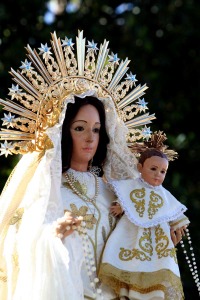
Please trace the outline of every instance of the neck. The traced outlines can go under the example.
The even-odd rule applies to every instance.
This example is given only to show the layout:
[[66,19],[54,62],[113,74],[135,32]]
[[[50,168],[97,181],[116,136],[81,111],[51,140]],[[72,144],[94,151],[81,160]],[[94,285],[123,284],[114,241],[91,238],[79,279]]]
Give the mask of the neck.
[[70,167],[72,169],[76,171],[83,172],[87,172],[88,170],[88,164],[82,164],[74,162],[71,162]]
[[153,185],[144,180],[142,176],[140,176],[139,179],[148,186],[152,188],[156,188],[160,186],[161,186],[161,184],[159,185]]

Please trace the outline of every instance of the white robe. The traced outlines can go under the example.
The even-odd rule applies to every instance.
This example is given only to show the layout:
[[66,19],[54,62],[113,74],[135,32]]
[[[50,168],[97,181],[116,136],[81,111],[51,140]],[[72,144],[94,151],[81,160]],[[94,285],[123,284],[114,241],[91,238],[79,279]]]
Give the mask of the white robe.
[[[82,239],[77,231],[67,237],[62,241],[53,235],[53,221],[64,215],[64,211],[69,210],[78,215],[82,215],[86,223],[87,233],[90,239],[91,259],[94,259],[98,271],[100,257],[106,241],[110,233],[113,229],[115,225],[115,221],[109,213],[109,207],[114,199],[114,195],[106,186],[102,179],[99,177],[99,192],[94,209],[93,203],[85,202],[68,188],[62,185],[60,191],[62,201],[59,205],[55,198],[58,193],[51,193],[51,197],[55,201],[49,201],[47,207],[41,202],[47,197],[51,189],[55,190],[52,183],[48,192],[46,188],[34,192],[35,201],[31,202],[30,206],[27,205],[28,199],[25,200],[26,205],[23,217],[12,221],[5,239],[4,248],[4,257],[6,262],[8,295],[0,299],[3,300],[74,300],[93,299],[93,289],[90,284],[91,283],[85,267],[85,260],[83,250]],[[99,287],[102,289],[102,294],[95,299],[116,300],[116,296],[112,289],[104,285]],[[89,196],[94,194],[94,182],[91,180],[87,191]],[[40,215],[43,209],[46,209],[45,220],[40,225]],[[92,224],[93,213],[96,221]],[[47,177],[46,184],[48,187],[49,182]],[[31,191],[27,191],[27,195],[31,195]],[[34,178],[37,180],[37,173]],[[88,172],[84,174],[88,177]],[[23,208],[23,202],[20,207]],[[16,289],[14,283],[16,280]]]
[[100,278],[115,290],[119,295],[129,297],[129,299],[143,299],[148,300],[152,299],[161,300],[163,299],[176,300],[182,299],[182,288],[176,254],[176,250],[171,239],[170,232],[170,223],[176,223],[176,227],[180,227],[189,223],[188,219],[183,213],[187,209],[173,195],[162,186],[154,187],[150,186],[139,178],[132,180],[111,181],[111,185],[115,192],[123,209],[124,213],[107,242],[103,256],[100,271]]

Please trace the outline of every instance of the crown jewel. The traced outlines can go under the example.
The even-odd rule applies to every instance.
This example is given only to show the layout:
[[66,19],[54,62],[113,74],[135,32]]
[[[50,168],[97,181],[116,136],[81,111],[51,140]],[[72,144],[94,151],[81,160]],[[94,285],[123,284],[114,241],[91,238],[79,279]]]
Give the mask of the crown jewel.
[[70,95],[75,94],[77,95],[89,90],[94,90],[99,98],[106,98],[107,97],[113,101],[118,115],[124,122],[128,129],[127,142],[133,142],[144,138],[148,139],[151,135],[151,131],[149,127],[145,127],[155,118],[154,114],[144,113],[148,108],[143,96],[147,88],[146,84],[136,86],[137,81],[136,76],[131,72],[127,74],[129,61],[128,58],[120,62],[118,55],[113,53],[109,54],[108,43],[105,39],[98,49],[97,44],[93,40],[87,42],[83,36],[83,31],[79,31],[76,40],[76,55],[74,50],[75,44],[67,37],[63,40],[57,37],[55,32],[52,34],[51,47],[46,44],[41,44],[39,51],[33,50],[28,44],[26,48],[28,58],[23,62],[18,71],[11,69],[11,74],[15,82],[9,90],[8,95],[12,98],[7,100],[0,99],[0,103],[8,113],[4,113],[3,124],[7,129],[1,128],[0,135],[0,139],[6,141],[1,144],[0,155],[17,154],[24,154],[28,152],[39,151],[52,147],[52,144],[46,133],[47,128],[54,126],[57,122],[65,100]]
[[159,151],[164,153],[167,157],[169,161],[173,161],[173,160],[178,158],[178,154],[176,151],[169,149],[168,150],[168,145],[165,145],[164,142],[165,141],[167,140],[166,134],[161,131],[154,131],[156,132],[152,133],[150,140],[147,141],[147,140],[140,143],[135,143],[130,147],[132,152],[139,156],[141,153],[148,149],[155,149]]

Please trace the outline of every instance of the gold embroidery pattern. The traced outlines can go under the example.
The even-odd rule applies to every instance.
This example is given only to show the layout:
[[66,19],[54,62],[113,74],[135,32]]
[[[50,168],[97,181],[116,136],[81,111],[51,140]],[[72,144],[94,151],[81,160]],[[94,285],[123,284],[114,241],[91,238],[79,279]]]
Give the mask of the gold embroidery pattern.
[[152,240],[151,233],[151,229],[149,228],[144,228],[143,236],[141,237],[140,237],[139,241],[139,245],[141,249],[145,252],[147,252],[151,257],[153,254]]
[[[140,188],[142,189],[135,189],[130,192],[130,198],[133,203],[135,203],[135,207],[137,212],[138,212],[140,217],[143,217],[145,210],[145,194],[146,196],[145,188]],[[154,192],[155,191],[151,191],[150,196],[150,200],[148,210],[148,216],[151,220],[158,210],[160,208],[163,206],[164,202],[162,197]]]
[[106,242],[107,238],[107,236],[106,231],[104,226],[102,226],[102,236],[104,243]]
[[[81,194],[85,196],[86,194],[87,196],[87,186],[85,184],[81,184],[78,180],[75,180],[73,183],[74,186],[77,191]],[[71,189],[71,188],[68,182],[63,182],[63,185],[68,188]],[[72,191],[74,192],[73,189]]]
[[138,259],[142,261],[148,260],[149,261],[151,260],[149,256],[147,256],[144,252],[137,250],[139,249],[135,249],[129,250],[131,249],[120,248],[119,259],[123,261],[129,261],[135,258],[136,259]]
[[124,271],[106,263],[102,263],[99,275],[100,280],[115,290],[116,293],[119,294],[121,288],[125,289],[127,292],[131,292],[138,292],[144,295],[153,291],[163,291],[165,300],[177,299],[182,300],[184,299],[182,284],[180,278],[181,277],[176,276],[172,271],[168,270],[161,270],[153,272],[132,272]]
[[[116,221],[114,217],[113,218],[112,214],[109,213],[108,216],[109,228],[109,232],[107,233],[105,228],[106,227],[102,226],[102,231],[101,229],[102,234],[103,242],[104,240],[104,245],[101,255],[103,254],[103,251],[106,245],[106,243],[109,237],[116,225]],[[99,262],[101,261],[100,259]]]
[[120,248],[119,259],[123,261],[129,261],[133,259],[134,258],[138,259],[142,261],[148,260],[149,262],[151,259],[151,257],[153,253],[152,241],[151,234],[151,230],[148,228],[144,228],[143,236],[141,236],[139,240],[139,244],[140,250],[139,249],[135,249],[129,250],[131,249]]
[[143,216],[145,209],[145,199],[144,201],[145,193],[145,189],[143,188],[141,189],[136,189],[132,191],[131,190],[130,197],[130,198],[135,205],[136,210],[139,214],[140,217],[144,217]]
[[4,282],[7,282],[7,276],[5,274],[4,270],[0,268],[0,280]]
[[159,225],[155,227],[155,239],[156,245],[155,250],[157,254],[159,259],[163,257],[165,257],[169,256],[173,258],[174,258],[175,263],[179,263],[177,262],[176,249],[174,248],[168,248],[169,244],[169,240],[167,236],[168,235],[165,235],[164,231],[160,225]]
[[[70,206],[72,214],[78,217],[78,216],[82,216],[84,221],[86,225],[86,228],[92,230],[94,226],[97,222],[97,220],[93,214],[89,213],[88,214],[89,208],[86,206],[82,206],[78,209],[76,205],[74,204],[70,204]],[[69,210],[65,210],[65,212],[67,211],[71,211]]]
[[171,249],[170,253],[170,257],[174,259],[175,263],[178,264],[177,256],[176,253],[177,249],[175,248],[171,248],[170,251]]
[[13,225],[21,221],[24,211],[24,208],[20,208],[18,209],[17,209],[12,217],[9,222],[9,225]]
[[182,218],[175,222],[174,221],[170,221],[169,223],[171,227],[176,226],[183,222],[184,221],[188,221],[188,219],[189,218],[185,217],[183,218]]
[[163,206],[164,202],[162,197],[154,192],[155,191],[151,191],[150,196],[150,200],[148,209],[148,213],[149,219],[152,219],[154,215],[155,215],[159,208],[161,208]]
[[4,282],[7,282],[7,276],[1,276],[0,274],[0,280]]
[[18,230],[22,219],[22,217],[24,212],[24,208],[21,208],[17,209],[12,217],[9,222],[9,225],[16,225],[16,227]]
[[108,215],[108,220],[111,231],[112,230],[115,228],[116,224],[116,220],[114,216],[110,213]]

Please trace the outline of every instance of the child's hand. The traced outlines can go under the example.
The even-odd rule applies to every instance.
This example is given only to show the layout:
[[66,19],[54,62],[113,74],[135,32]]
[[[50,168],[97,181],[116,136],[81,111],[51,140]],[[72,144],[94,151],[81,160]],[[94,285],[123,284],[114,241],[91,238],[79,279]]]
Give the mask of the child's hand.
[[182,226],[181,228],[177,228],[175,231],[172,226],[171,230],[170,228],[171,236],[172,240],[175,246],[181,241],[183,235],[184,237],[185,235],[185,231],[187,227],[188,226]]
[[110,211],[112,215],[116,217],[122,214],[123,212],[123,211],[120,205],[118,204],[120,203],[114,202],[110,208]]
[[185,231],[187,227],[186,224],[184,227],[183,225],[180,229],[182,236],[185,236]]

